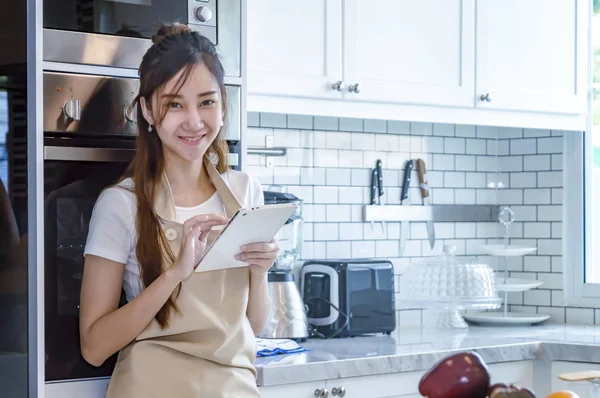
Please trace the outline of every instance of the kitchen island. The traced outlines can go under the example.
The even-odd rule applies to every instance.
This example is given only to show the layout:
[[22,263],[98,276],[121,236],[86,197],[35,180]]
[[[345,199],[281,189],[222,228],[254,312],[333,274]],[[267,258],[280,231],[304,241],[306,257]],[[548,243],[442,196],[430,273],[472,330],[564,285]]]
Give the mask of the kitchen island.
[[[454,352],[472,350],[477,351],[490,367],[493,382],[515,382],[535,389],[538,396],[544,396],[552,390],[569,387],[583,394],[587,391],[587,383],[577,383],[573,386],[560,381],[557,376],[561,373],[585,369],[600,369],[600,326],[544,324],[539,326],[515,327],[504,326],[496,327],[472,326],[466,330],[438,331],[425,328],[406,328],[398,329],[388,336],[384,335],[337,339],[310,339],[300,345],[310,350],[302,353],[261,358],[256,361],[258,383],[265,398],[278,396],[284,389],[288,398],[299,396],[315,396],[313,390],[327,389],[330,395],[333,387],[345,386],[346,396],[377,397],[416,397],[417,385],[421,375],[438,361]],[[359,390],[367,395],[350,394]],[[294,394],[295,390],[312,394]]]

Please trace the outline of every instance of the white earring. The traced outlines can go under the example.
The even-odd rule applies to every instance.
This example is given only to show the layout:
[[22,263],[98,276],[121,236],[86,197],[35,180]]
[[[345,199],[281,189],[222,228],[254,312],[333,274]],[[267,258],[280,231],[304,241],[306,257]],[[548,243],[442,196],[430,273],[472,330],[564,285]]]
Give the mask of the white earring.
[[221,121],[221,126],[225,125],[224,124],[224,122],[222,119]]
[[148,132],[152,132],[152,125],[149,125],[148,128]]

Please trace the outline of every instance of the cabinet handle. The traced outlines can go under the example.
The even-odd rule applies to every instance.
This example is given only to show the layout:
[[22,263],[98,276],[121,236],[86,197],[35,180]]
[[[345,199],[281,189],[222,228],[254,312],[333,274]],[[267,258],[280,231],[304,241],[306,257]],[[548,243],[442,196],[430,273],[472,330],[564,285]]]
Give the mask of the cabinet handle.
[[314,393],[314,396],[318,398],[327,398],[329,393],[327,389],[325,388],[321,388],[323,389],[316,389]]
[[351,84],[348,88],[348,91],[351,92],[356,93],[356,94],[360,93],[359,84],[357,83],[352,85]]
[[491,99],[489,93],[486,93],[484,96],[483,93],[480,97],[480,100],[483,101],[487,102],[491,102]]
[[338,387],[333,387],[331,391],[332,395],[334,396],[345,397],[346,393],[346,391],[344,387],[342,386]]
[[338,81],[333,84],[332,83],[332,88],[337,91],[341,92],[345,87],[345,86],[344,82],[340,80],[341,81]]

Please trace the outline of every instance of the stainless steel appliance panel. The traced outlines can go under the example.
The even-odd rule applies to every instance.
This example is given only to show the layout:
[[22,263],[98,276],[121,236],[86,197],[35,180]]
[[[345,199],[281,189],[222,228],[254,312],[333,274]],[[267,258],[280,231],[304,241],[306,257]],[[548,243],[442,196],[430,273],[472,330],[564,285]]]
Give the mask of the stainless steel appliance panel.
[[106,66],[137,69],[144,54],[151,44],[151,37],[156,31],[156,23],[178,21],[186,24],[192,29],[201,33],[216,44],[228,77],[241,77],[241,0],[151,0],[53,0],[44,0],[43,61]]
[[[137,135],[137,114],[131,105],[139,90],[139,79],[50,72],[44,72],[44,120],[43,127],[45,132],[65,132],[90,135],[116,135],[133,136]],[[229,141],[239,141],[241,137],[241,86],[226,85],[228,97],[227,102],[227,115],[224,138]]]

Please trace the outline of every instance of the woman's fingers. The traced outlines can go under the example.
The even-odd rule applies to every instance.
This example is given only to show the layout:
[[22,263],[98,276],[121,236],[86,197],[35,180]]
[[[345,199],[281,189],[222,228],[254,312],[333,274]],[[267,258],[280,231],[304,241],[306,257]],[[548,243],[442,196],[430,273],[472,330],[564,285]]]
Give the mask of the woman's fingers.
[[236,259],[249,262],[252,260],[272,260],[276,257],[275,256],[272,252],[247,252],[249,253],[244,252],[244,253],[237,254]]
[[265,253],[270,253],[279,250],[279,244],[274,240],[268,243],[264,242],[254,243],[248,244],[241,247],[241,251],[244,253],[258,252]]

